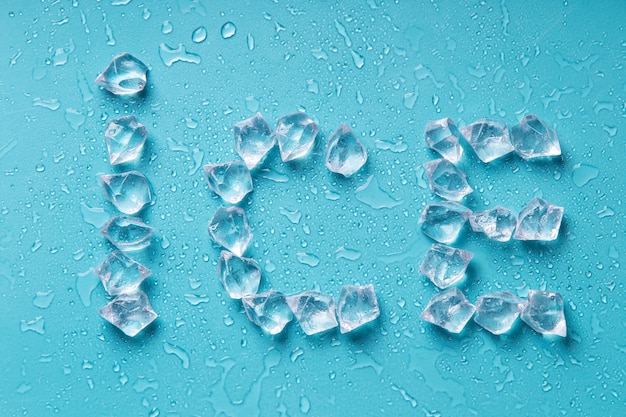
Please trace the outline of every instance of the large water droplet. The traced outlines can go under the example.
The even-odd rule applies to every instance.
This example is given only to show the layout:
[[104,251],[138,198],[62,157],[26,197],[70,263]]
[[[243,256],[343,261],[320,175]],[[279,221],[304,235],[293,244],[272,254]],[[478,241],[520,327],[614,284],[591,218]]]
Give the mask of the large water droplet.
[[192,41],[196,43],[200,43],[205,41],[207,37],[207,31],[205,27],[201,26],[199,27],[193,31],[192,36]]
[[224,39],[228,39],[233,37],[236,33],[236,26],[231,22],[227,22],[222,26],[221,31],[221,35]]

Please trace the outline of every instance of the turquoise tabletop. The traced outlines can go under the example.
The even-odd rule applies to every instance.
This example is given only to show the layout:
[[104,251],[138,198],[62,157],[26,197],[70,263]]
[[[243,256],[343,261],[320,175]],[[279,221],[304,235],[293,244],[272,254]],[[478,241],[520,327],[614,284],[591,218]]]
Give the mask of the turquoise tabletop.
[[186,417],[319,416],[626,416],[626,396],[625,207],[626,177],[626,8],[621,1],[258,0],[230,1],[218,0],[4,0],[0,12],[0,238],[0,416]]

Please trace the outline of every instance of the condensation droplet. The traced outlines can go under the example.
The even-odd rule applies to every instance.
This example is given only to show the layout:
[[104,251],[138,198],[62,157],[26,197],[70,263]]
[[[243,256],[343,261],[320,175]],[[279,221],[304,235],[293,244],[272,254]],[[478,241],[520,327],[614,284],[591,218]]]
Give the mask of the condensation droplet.
[[224,39],[228,39],[233,37],[236,33],[236,26],[231,22],[227,22],[222,26],[221,31],[221,35]]

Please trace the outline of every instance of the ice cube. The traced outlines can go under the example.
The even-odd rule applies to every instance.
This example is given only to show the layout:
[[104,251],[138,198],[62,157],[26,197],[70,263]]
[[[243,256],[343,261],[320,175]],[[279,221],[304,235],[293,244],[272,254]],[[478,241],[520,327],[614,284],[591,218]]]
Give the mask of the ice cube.
[[498,335],[508,332],[512,327],[519,316],[522,308],[523,303],[520,298],[508,292],[498,292],[485,295],[479,297],[476,303],[476,313],[473,320],[482,327],[493,334]]
[[472,147],[480,160],[486,163],[490,162],[507,154],[514,150],[510,140],[507,124],[503,121],[487,119],[481,119],[469,125],[460,128],[460,131]]
[[151,271],[122,252],[118,251],[114,251],[97,267],[95,268],[94,272],[100,279],[105,289],[108,294],[114,296],[119,294],[135,292],[146,278],[151,275]]
[[127,335],[133,337],[155,320],[158,316],[154,311],[151,306],[147,296],[143,291],[137,291],[139,292],[121,294],[116,297],[108,304],[99,311],[100,315]]
[[101,230],[101,234],[115,246],[122,251],[135,251],[143,249],[149,246],[151,242],[151,238],[154,232],[153,228],[147,225],[137,218],[125,216],[114,216],[105,223]]
[[297,295],[287,297],[287,303],[294,314],[304,332],[308,335],[316,334],[337,327],[338,323],[335,314],[335,304],[332,296],[315,291],[307,291]]
[[133,116],[125,116],[111,120],[108,124],[105,130],[105,136],[109,157],[110,165],[116,165],[135,160],[141,153],[145,144],[148,134],[144,126]]
[[141,173],[137,171],[131,171],[129,172],[114,174],[108,174],[100,176],[100,181],[104,191],[106,199],[112,203],[116,209],[123,213],[131,215],[139,212],[147,205],[152,202],[152,198],[150,186],[145,176]]
[[309,116],[304,113],[300,112],[281,117],[278,121],[274,134],[278,142],[281,158],[285,162],[301,158],[307,155],[313,146],[318,132],[318,126]]
[[521,319],[535,331],[542,334],[557,335],[565,338],[567,334],[567,328],[564,313],[564,305],[562,296],[558,293],[535,290],[529,290],[526,302],[521,313]]
[[332,172],[340,174],[346,177],[350,177],[360,169],[367,162],[367,152],[365,148],[351,130],[348,125],[344,123],[328,138],[325,163],[328,169]]
[[240,299],[247,296],[251,296],[257,293],[260,284],[261,276],[261,269],[259,265],[255,260],[248,258],[240,258],[227,251],[222,251],[218,263],[218,277],[231,298],[236,299]]
[[213,216],[208,225],[208,230],[210,235],[214,242],[224,247],[237,256],[241,257],[245,251],[252,237],[252,233],[248,223],[247,217],[243,209],[239,207],[233,206],[228,208],[220,207]]
[[519,240],[551,241],[557,239],[564,211],[563,207],[556,206],[541,198],[535,197],[522,209],[518,217],[516,229],[513,238]]
[[446,159],[441,158],[424,163],[423,166],[428,178],[430,189],[437,195],[447,200],[458,201],[473,191],[467,182],[465,173]]
[[273,290],[270,291],[242,298],[242,303],[245,311],[250,321],[260,327],[266,332],[273,335],[280,333],[284,328],[292,319],[293,315],[291,310],[287,304],[285,296],[281,293]]
[[517,223],[517,216],[510,210],[502,206],[498,206],[493,209],[484,211],[476,211],[471,214],[469,218],[470,224],[474,232],[484,233],[489,238],[498,241],[505,242],[510,240]]
[[554,130],[534,115],[527,115],[520,122],[511,128],[511,138],[516,151],[522,158],[527,159],[542,157],[549,157],[561,155],[561,149],[557,134]]
[[380,314],[377,298],[372,284],[362,286],[356,285],[347,285],[342,287],[337,304],[337,313],[341,333],[347,333],[363,325],[376,319]]
[[420,315],[422,319],[442,328],[451,333],[460,333],[474,314],[475,308],[458,288],[452,287],[433,296],[425,309]]
[[266,155],[275,145],[276,139],[272,132],[271,128],[261,114],[257,112],[254,116],[237,123],[233,126],[233,130],[235,141],[235,150],[242,158],[248,169],[252,170],[264,159]]
[[458,237],[462,228],[471,214],[471,210],[455,202],[444,201],[430,204],[424,207],[420,220],[422,232],[427,236],[441,243],[453,243]]
[[429,121],[426,127],[425,133],[426,143],[429,148],[434,150],[447,160],[455,164],[459,162],[463,154],[463,149],[459,141],[461,133],[450,117],[437,120]]
[[204,165],[203,170],[210,189],[223,199],[227,203],[235,204],[239,202],[249,193],[253,190],[252,178],[249,170],[242,161],[235,160],[225,163]]
[[148,68],[144,63],[135,57],[128,53],[122,53],[115,56],[111,62],[103,72],[96,78],[95,82],[99,85],[115,95],[128,95],[135,94],[143,90],[146,84]]
[[432,244],[422,262],[419,272],[427,277],[439,288],[444,289],[457,283],[464,277],[466,269],[474,255],[473,253],[465,250],[455,248],[441,244]]

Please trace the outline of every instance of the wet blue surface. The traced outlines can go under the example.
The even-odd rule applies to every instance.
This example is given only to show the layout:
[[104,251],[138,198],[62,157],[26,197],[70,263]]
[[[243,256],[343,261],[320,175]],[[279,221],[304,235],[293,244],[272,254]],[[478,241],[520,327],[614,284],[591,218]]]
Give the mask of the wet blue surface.
[[[548,6],[543,2],[385,2],[378,0],[339,2],[211,2],[203,0],[152,2],[114,0],[78,1],[4,2],[0,7],[0,122],[4,129],[0,142],[0,415],[9,416],[107,416],[142,416],[515,415],[622,415],[626,414],[624,288],[626,245],[624,218],[625,104],[626,10],[620,2],[568,1]],[[421,164],[436,157],[423,143],[427,120],[450,116],[460,127],[482,117],[502,118],[510,125],[532,112],[557,130],[564,155],[561,159],[528,163],[513,155],[485,166],[466,143],[462,166],[474,191],[464,203],[479,211],[501,204],[517,212],[535,195],[566,208],[559,239],[549,244],[490,242],[482,235],[466,232],[455,245],[476,253],[461,288],[472,302],[481,294],[503,290],[524,297],[529,289],[557,290],[564,296],[569,337],[547,340],[521,324],[508,336],[493,337],[471,321],[463,334],[454,337],[418,319],[419,314],[437,289],[416,271],[431,242],[419,230],[418,219],[423,206],[436,199],[429,191]],[[310,159],[283,165],[276,147],[254,179],[255,191],[242,201],[255,235],[247,254],[263,265],[262,291],[272,288],[291,293],[317,288],[337,296],[343,284],[375,284],[382,313],[378,321],[357,334],[340,335],[338,330],[308,338],[293,322],[280,337],[268,337],[248,321],[238,301],[228,299],[216,276],[219,249],[211,243],[205,226],[221,202],[209,191],[200,166],[235,159],[231,125],[260,111],[270,123],[296,110],[305,110],[319,123],[321,138]],[[148,144],[136,168],[150,179],[156,200],[142,216],[156,231],[152,246],[138,258],[154,272],[143,285],[160,319],[132,340],[100,318],[97,310],[109,301],[93,270],[112,250],[98,230],[115,211],[100,189],[99,174],[117,172],[109,164],[103,132],[109,119],[134,114],[149,130]],[[146,91],[138,98],[122,99],[97,88],[94,80],[116,54],[127,51],[150,66]],[[370,152],[366,166],[348,180],[332,174],[324,167],[324,140],[345,121]]]

